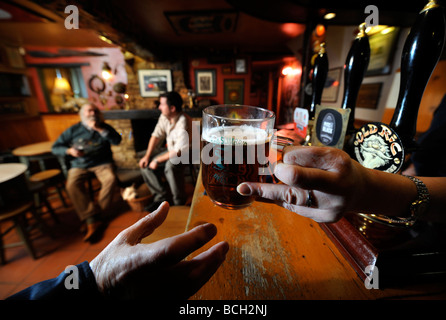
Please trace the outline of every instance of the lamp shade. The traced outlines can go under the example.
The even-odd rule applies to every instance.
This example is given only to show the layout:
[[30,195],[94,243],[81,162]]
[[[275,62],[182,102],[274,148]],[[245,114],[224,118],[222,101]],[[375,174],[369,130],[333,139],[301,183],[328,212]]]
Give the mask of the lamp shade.
[[71,87],[67,79],[60,77],[56,77],[55,80],[53,90],[53,94],[58,95],[66,95],[71,94]]

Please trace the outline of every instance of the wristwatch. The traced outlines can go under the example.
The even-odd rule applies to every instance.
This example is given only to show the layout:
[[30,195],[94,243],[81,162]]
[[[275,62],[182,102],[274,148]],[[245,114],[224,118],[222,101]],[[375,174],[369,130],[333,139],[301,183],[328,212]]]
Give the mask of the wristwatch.
[[420,180],[412,176],[402,175],[412,181],[413,181],[417,189],[417,199],[411,203],[409,210],[410,210],[410,217],[387,217],[387,221],[395,225],[404,226],[413,226],[419,217],[427,211],[428,206],[430,202],[430,198],[428,190],[425,184]]
[[421,215],[427,211],[430,201],[430,197],[428,189],[424,183],[420,180],[414,177],[405,175],[403,175],[413,181],[415,183],[417,190],[417,199],[413,202],[411,203],[410,207],[410,211],[411,215],[409,219],[414,221]]
[[360,213],[359,215],[370,220],[389,226],[406,228],[407,227],[412,227],[420,216],[426,212],[430,202],[430,198],[428,190],[425,184],[420,180],[412,176],[402,175],[413,181],[417,189],[417,199],[411,203],[409,210],[410,210],[410,217],[401,217],[381,215],[367,214]]

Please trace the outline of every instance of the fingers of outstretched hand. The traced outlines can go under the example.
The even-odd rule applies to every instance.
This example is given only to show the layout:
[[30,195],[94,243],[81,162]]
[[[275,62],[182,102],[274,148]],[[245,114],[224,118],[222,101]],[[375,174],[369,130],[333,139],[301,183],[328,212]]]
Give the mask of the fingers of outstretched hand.
[[183,298],[188,298],[200,289],[212,276],[218,269],[224,261],[229,248],[228,242],[220,242],[200,254],[189,260],[183,261],[176,265],[174,269],[175,273],[183,275],[180,280],[184,282],[185,293]]
[[156,228],[157,228],[163,223],[167,216],[169,209],[169,202],[163,202],[156,210],[149,214],[139,220],[134,224],[120,233],[120,239],[127,241],[130,245],[134,245],[140,242],[143,238],[148,236],[153,233]]
[[177,263],[196,250],[200,248],[212,239],[217,234],[217,229],[215,225],[208,223],[197,226],[193,229],[182,234],[158,241],[156,244],[160,247],[158,259],[164,260],[168,264],[172,265]]

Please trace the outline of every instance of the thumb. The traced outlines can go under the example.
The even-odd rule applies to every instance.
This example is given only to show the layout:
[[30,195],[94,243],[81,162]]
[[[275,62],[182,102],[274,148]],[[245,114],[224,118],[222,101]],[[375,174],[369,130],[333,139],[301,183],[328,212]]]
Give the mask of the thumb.
[[136,223],[121,232],[120,236],[127,242],[131,245],[139,244],[141,240],[151,234],[163,223],[167,216],[169,209],[169,203],[165,200],[156,210],[137,221]]

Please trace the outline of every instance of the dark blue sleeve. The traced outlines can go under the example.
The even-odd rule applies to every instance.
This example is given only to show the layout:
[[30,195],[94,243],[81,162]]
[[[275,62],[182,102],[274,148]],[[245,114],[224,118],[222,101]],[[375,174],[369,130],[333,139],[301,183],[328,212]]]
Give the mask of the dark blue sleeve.
[[67,129],[57,138],[52,147],[52,153],[57,156],[62,157],[66,156],[66,150],[71,147],[72,141],[72,136],[73,132],[77,125],[73,125]]
[[106,139],[113,145],[119,145],[122,139],[121,135],[110,125],[106,124],[108,123],[103,123],[104,128],[108,131],[108,133]]
[[75,266],[77,273],[72,270],[68,272],[63,272],[56,278],[37,283],[32,286],[9,297],[7,300],[47,300],[76,299],[80,300],[95,299],[102,299],[103,297],[98,290],[94,275],[87,261]]

